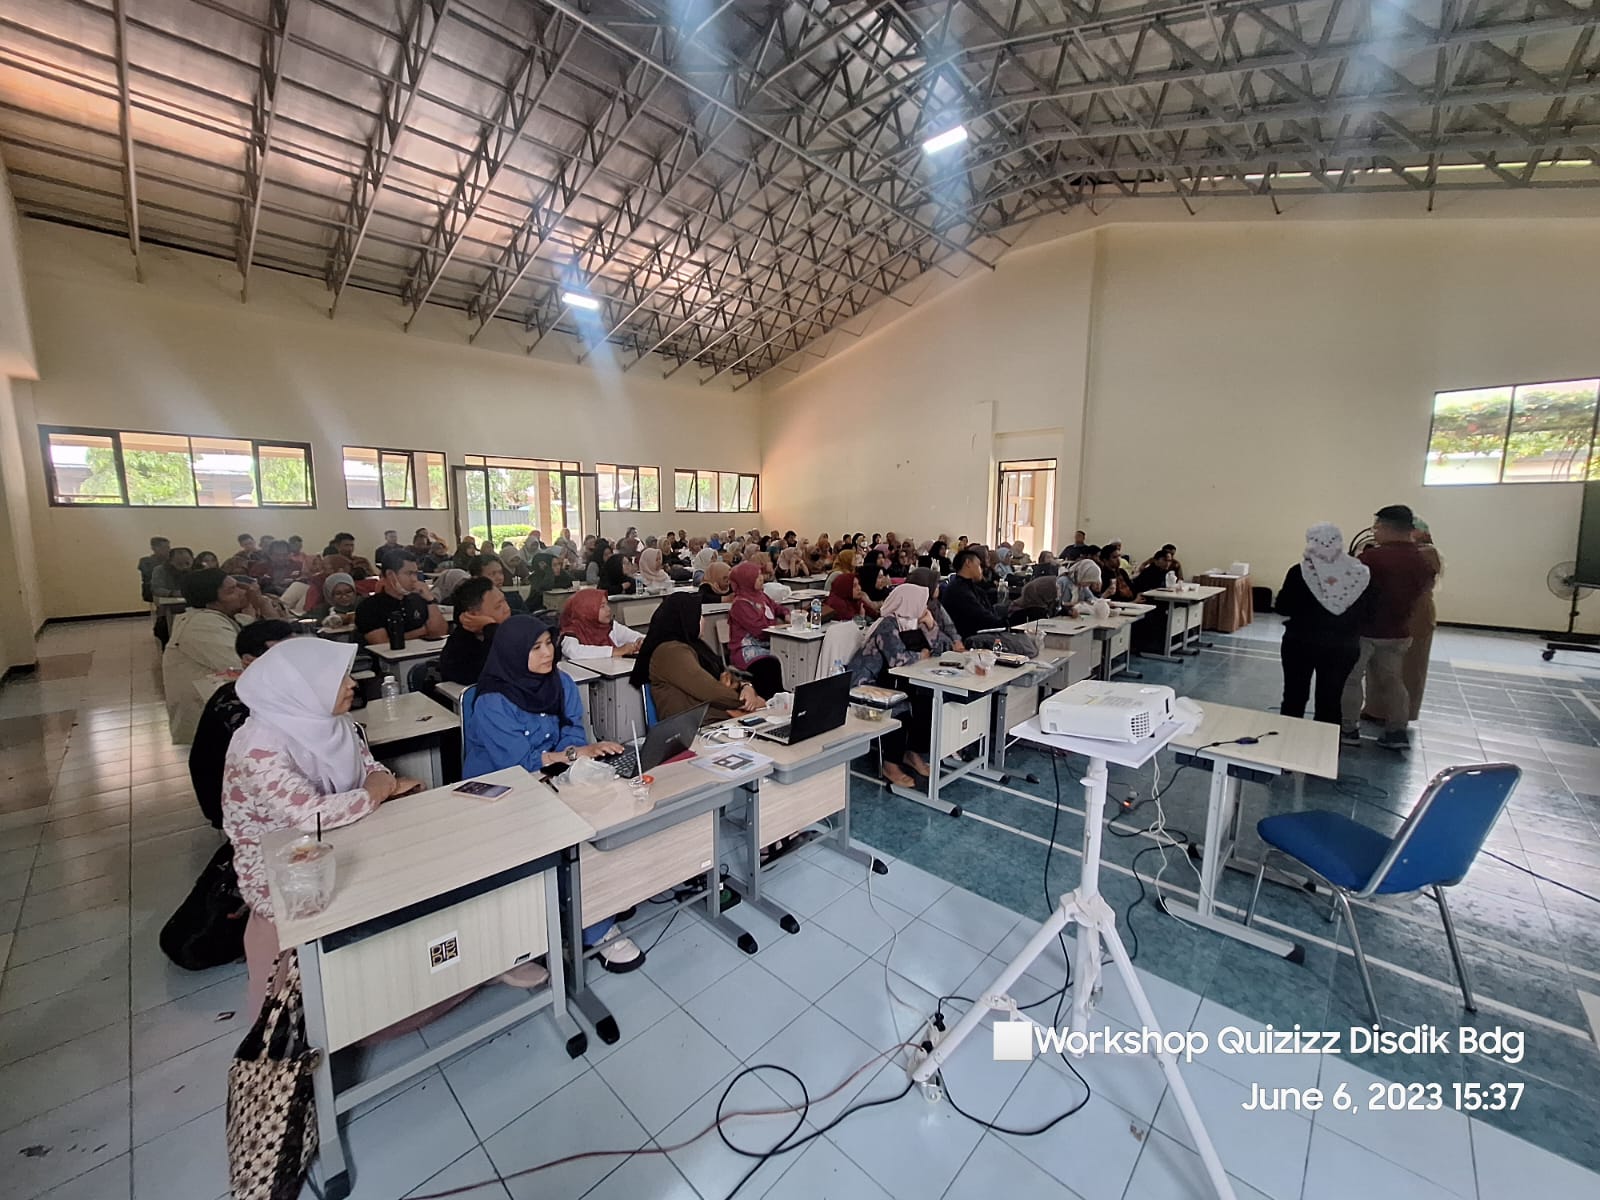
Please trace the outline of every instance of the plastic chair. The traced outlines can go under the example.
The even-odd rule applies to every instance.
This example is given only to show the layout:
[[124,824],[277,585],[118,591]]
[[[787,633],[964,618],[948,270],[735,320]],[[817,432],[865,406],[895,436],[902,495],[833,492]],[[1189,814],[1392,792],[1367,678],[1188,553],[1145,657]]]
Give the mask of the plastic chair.
[[657,713],[650,684],[646,683],[641,685],[641,689],[645,718],[646,718],[647,728],[653,726],[657,723]]
[[1437,903],[1467,1012],[1478,1011],[1444,892],[1465,876],[1520,779],[1521,769],[1510,762],[1451,767],[1434,777],[1397,833],[1391,838],[1340,813],[1322,810],[1277,815],[1258,821],[1257,832],[1270,849],[1259,869],[1244,923],[1252,921],[1269,855],[1274,850],[1296,860],[1329,886],[1336,900],[1330,921],[1341,915],[1349,924],[1352,948],[1374,1025],[1381,1023],[1376,996],[1357,930],[1351,899],[1429,891]]

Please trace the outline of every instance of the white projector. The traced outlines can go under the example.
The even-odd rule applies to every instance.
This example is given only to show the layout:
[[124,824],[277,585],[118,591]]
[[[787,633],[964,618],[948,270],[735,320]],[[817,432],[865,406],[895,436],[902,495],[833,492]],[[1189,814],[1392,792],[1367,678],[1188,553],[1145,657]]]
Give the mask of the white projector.
[[1040,727],[1046,733],[1122,742],[1136,742],[1148,737],[1161,725],[1172,717],[1175,695],[1173,689],[1165,686],[1083,680],[1041,702],[1038,715]]

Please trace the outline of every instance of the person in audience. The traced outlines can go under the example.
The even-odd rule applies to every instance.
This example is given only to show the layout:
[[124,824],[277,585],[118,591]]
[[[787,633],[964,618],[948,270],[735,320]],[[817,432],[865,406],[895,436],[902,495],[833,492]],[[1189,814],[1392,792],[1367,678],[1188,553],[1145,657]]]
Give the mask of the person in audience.
[[757,563],[747,561],[734,568],[730,576],[733,591],[729,619],[729,640],[728,653],[730,665],[749,674],[756,690],[765,701],[783,689],[781,665],[771,653],[769,627],[787,620],[787,610],[772,602],[762,589],[762,573]]
[[1130,579],[1123,566],[1118,543],[1112,543],[1101,548],[1099,563],[1102,579],[1101,597],[1112,601],[1130,602],[1134,598]]
[[440,677],[447,682],[469,685],[477,682],[487,658],[496,628],[513,616],[503,592],[486,576],[467,579],[455,592],[454,621],[439,660]]
[[954,650],[960,652],[965,650],[965,646],[955,625],[942,603],[941,580],[937,573],[930,568],[919,567],[912,570],[905,582],[927,587],[929,596],[928,603],[929,610],[945,636],[950,642]]
[[356,589],[355,580],[346,572],[336,572],[324,577],[321,582],[321,604],[307,612],[307,616],[319,621],[323,629],[334,630],[353,628],[355,623],[355,612],[362,598]]
[[[453,604],[452,597],[457,588],[477,573],[451,566],[443,570],[431,584],[435,597],[441,605]],[[472,563],[475,568],[481,563],[481,558],[473,558]]]
[[1282,716],[1302,718],[1315,687],[1315,720],[1327,723],[1340,723],[1345,685],[1360,655],[1360,626],[1369,603],[1370,569],[1346,553],[1341,531],[1333,524],[1319,523],[1306,530],[1306,543],[1300,562],[1290,567],[1274,603],[1274,610],[1286,618],[1280,650],[1283,679]]
[[948,556],[948,541],[942,538],[931,543],[928,554],[930,559],[930,566],[939,571],[942,576],[951,574],[953,565],[951,560]]
[[346,532],[339,532],[330,540],[329,547],[324,550],[324,558],[330,553],[344,557],[352,568],[360,567],[370,574],[374,573],[373,563],[356,554],[356,540],[353,534]]
[[621,548],[620,542],[618,547],[612,548],[599,563],[597,585],[608,595],[633,594],[636,590],[636,582],[633,569],[633,560]]
[[[1158,553],[1168,556],[1170,562],[1167,569],[1173,572],[1178,581],[1182,581],[1184,577],[1182,567],[1176,555],[1177,548],[1174,544],[1168,543],[1163,545]],[[1154,556],[1138,566],[1141,573],[1154,562]]]
[[400,547],[397,530],[385,530],[384,535],[384,543],[376,548],[372,556],[372,561],[376,562],[387,549]]
[[644,546],[639,537],[637,527],[629,525],[622,538],[617,541],[616,550],[628,558],[635,558]]
[[137,564],[141,579],[141,597],[147,604],[153,601],[152,581],[153,574],[157,568],[167,561],[171,548],[170,540],[166,537],[154,536],[149,539],[150,554],[138,560]]
[[253,585],[248,588],[220,570],[190,572],[183,582],[183,594],[188,608],[174,619],[162,659],[162,674],[172,740],[177,744],[190,744],[203,705],[195,684],[207,675],[240,669],[235,643],[242,625],[256,619],[282,618],[286,615],[279,605]]
[[1145,592],[1162,589],[1166,586],[1166,574],[1173,569],[1173,561],[1170,550],[1163,548],[1150,557],[1129,584],[1136,600],[1141,600]]
[[470,572],[471,577],[483,577],[489,579],[494,586],[502,591],[506,603],[513,614],[528,612],[527,602],[521,591],[511,585],[508,571],[500,558],[492,554],[486,554],[474,559]]
[[290,560],[298,572],[298,577],[303,578],[311,572],[313,560],[313,556],[305,555],[303,538],[299,535],[292,535],[287,541]]
[[855,575],[857,570],[857,552],[852,548],[847,548],[839,551],[834,557],[833,564],[833,571],[829,578],[829,586],[832,587],[832,580],[841,574]]
[[531,610],[544,608],[544,595],[547,591],[572,587],[573,579],[567,569],[563,551],[552,546],[535,554],[530,563],[529,577],[530,589],[525,605]]
[[765,703],[749,683],[740,685],[701,638],[700,601],[694,596],[680,592],[664,599],[653,616],[629,678],[636,688],[649,684],[657,720],[663,720],[707,703],[706,724],[759,710]]
[[[1033,561],[1027,551],[1025,542],[1019,539],[1011,544],[1011,555],[1010,562],[1014,569],[1025,569],[1033,565]],[[1046,547],[1044,552],[1049,552]]]
[[420,576],[415,555],[407,550],[386,551],[382,564],[381,587],[377,593],[363,600],[356,609],[355,625],[359,638],[368,645],[379,645],[388,643],[388,621],[392,612],[401,612],[406,640],[444,638],[449,630],[431,588]]
[[223,826],[234,849],[234,866],[241,894],[251,910],[243,938],[249,979],[247,1013],[260,1009],[280,946],[272,910],[269,875],[260,841],[268,834],[279,830],[331,828],[349,824],[372,812],[384,801],[421,789],[420,781],[397,777],[375,761],[349,712],[356,688],[350,673],[357,647],[316,638],[292,638],[263,652],[239,678],[235,690],[251,714],[233,735],[225,757],[222,806]]
[[508,581],[514,583],[522,581],[527,573],[527,560],[517,548],[513,541],[502,541],[498,557],[504,566]]
[[857,568],[855,573],[863,593],[869,601],[880,605],[888,596],[890,589],[881,564],[881,554],[877,549],[866,551],[862,562]]
[[195,555],[194,562],[194,569],[216,569],[219,565],[217,556],[213,551],[205,550]]
[[[1132,647],[1141,653],[1168,654],[1166,614],[1161,605],[1155,605],[1152,611],[1142,615],[1132,624],[1131,635]],[[1144,602],[1144,593],[1165,587],[1166,574],[1171,568],[1172,556],[1164,549],[1156,552],[1128,585],[1134,601]]]
[[1098,558],[1098,547],[1091,546],[1075,547],[1074,551],[1082,551],[1057,578],[1058,591],[1063,608],[1072,610],[1075,615],[1081,615],[1081,611],[1099,598],[1104,587],[1102,570]]
[[463,570],[468,570],[475,559],[479,558],[480,552],[475,537],[468,535],[461,539],[455,552],[449,561],[451,565]]
[[983,564],[981,555],[969,549],[957,552],[954,575],[945,587],[943,605],[963,640],[970,641],[979,630],[999,628],[1005,626],[1005,618],[992,604],[983,587]]
[[1360,621],[1360,651],[1357,664],[1347,680],[1343,695],[1341,741],[1353,745],[1359,745],[1359,722],[1365,691],[1384,718],[1384,730],[1378,740],[1379,747],[1398,751],[1410,748],[1409,727],[1412,704],[1404,675],[1404,659],[1411,642],[1411,619],[1423,595],[1433,586],[1438,567],[1424,557],[1415,540],[1415,517],[1407,505],[1389,505],[1376,512],[1373,530],[1375,542],[1361,553],[1360,560],[1370,571],[1372,598]]
[[604,589],[584,588],[575,593],[563,608],[560,615],[561,651],[566,658],[579,662],[586,659],[629,656],[639,652],[644,635],[614,619]]
[[280,596],[290,585],[301,578],[301,569],[294,559],[289,541],[276,539],[267,545],[267,561],[260,577],[263,590]]
[[[855,683],[897,688],[901,681],[889,674],[889,670],[954,649],[954,644],[929,608],[929,590],[925,584],[909,582],[896,587],[885,601],[881,617],[868,629],[861,646],[845,669]],[[915,781],[906,768],[925,778],[931,773],[925,754],[931,734],[931,703],[925,688],[907,687],[910,709],[901,718],[901,728],[881,738],[882,777],[895,786],[914,787]]]
[[[214,828],[222,829],[222,787],[226,755],[233,734],[251,714],[237,695],[235,678],[228,678],[211,694],[198,719],[188,758],[188,768],[195,796],[203,815]],[[243,627],[235,637],[235,650],[242,668],[246,668],[269,648],[295,636],[295,627],[287,621],[271,619],[256,621]]]
[[1051,574],[1039,574],[1024,585],[1010,609],[1009,616],[1016,621],[1027,621],[1053,616],[1060,601],[1057,576]]
[[810,573],[804,552],[795,544],[788,544],[779,552],[776,564],[776,579],[787,580],[807,577]]
[[252,535],[246,534],[241,534],[237,536],[238,553],[245,557],[247,561],[255,557],[257,553],[256,539]]
[[870,615],[874,617],[879,616],[879,607],[867,598],[861,587],[859,579],[854,572],[841,572],[834,575],[829,585],[829,593],[825,601],[822,616],[823,621],[838,620],[853,620]]
[[814,572],[826,572],[830,570],[833,564],[834,554],[834,548],[828,534],[823,532],[812,545],[810,552],[810,566]]
[[646,591],[659,591],[670,589],[673,581],[664,566],[662,553],[658,547],[647,547],[640,552],[638,561],[639,567],[639,580]]
[[1085,531],[1080,529],[1075,531],[1074,536],[1073,545],[1081,547],[1088,544]]
[[534,556],[546,548],[542,535],[542,531],[535,529],[530,531],[522,546],[522,553],[525,559],[531,561]]
[[732,587],[730,578],[732,569],[728,564],[719,560],[713,560],[706,568],[698,590],[701,605],[720,604],[730,602]]
[[167,558],[153,570],[150,580],[150,590],[154,596],[182,596],[182,582],[194,567],[194,556],[190,547],[172,547]]
[[430,552],[434,540],[429,530],[425,527],[419,527],[414,532],[411,549],[419,558]]
[[[532,773],[589,758],[621,753],[623,748],[614,742],[586,743],[583,701],[573,681],[556,667],[560,654],[552,627],[530,614],[509,617],[497,630],[477,685],[477,694],[463,731],[463,771],[469,778],[518,765]],[[608,918],[583,930],[584,947],[602,946],[598,956],[604,969],[616,973],[627,973],[644,965],[645,954],[616,928],[614,919]]]

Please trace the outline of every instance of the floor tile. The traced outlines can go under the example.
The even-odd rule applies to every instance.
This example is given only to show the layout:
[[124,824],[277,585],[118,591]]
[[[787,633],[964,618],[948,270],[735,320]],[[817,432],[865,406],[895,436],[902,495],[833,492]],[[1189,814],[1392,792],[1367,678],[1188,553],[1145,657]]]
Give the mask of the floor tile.
[[219,1107],[133,1150],[134,1194],[138,1200],[156,1200],[161,1197],[222,1197],[229,1193],[230,1187],[225,1108]]
[[670,1012],[677,1010],[678,1005],[641,970],[624,975],[613,975],[600,971],[591,977],[590,990],[606,1005],[618,1024],[620,1035],[619,1042],[607,1045],[594,1035],[589,1038],[586,1056],[590,1062],[599,1062],[646,1031]]
[[6,1188],[23,1197],[31,1197],[70,1180],[123,1155],[129,1150],[129,1091],[126,1083],[116,1083],[45,1113],[0,1134],[0,1161],[6,1164]]
[[713,984],[747,960],[748,956],[736,948],[720,933],[688,913],[681,913],[676,919],[681,928],[671,932],[653,949],[649,950],[643,973],[675,1002],[684,1003]]
[[655,1135],[668,1126],[691,1103],[737,1066],[738,1060],[683,1011],[669,1016],[594,1067],[648,1134]]
[[37,1200],[130,1200],[132,1193],[131,1168],[131,1155],[126,1153],[39,1195]]
[[119,902],[67,914],[18,929],[9,960],[11,966],[18,966],[100,940],[127,935],[129,916],[127,904]]
[[21,965],[9,967],[0,981],[0,1013],[10,1012],[35,1002],[80,989],[107,986],[121,986],[127,977],[129,952],[126,934],[83,945]]
[[[1185,1066],[1181,1075],[1202,1117],[1208,1135],[1229,1173],[1273,1196],[1293,1196],[1301,1186],[1311,1130],[1309,1115],[1291,1111],[1245,1111],[1243,1105],[1252,1102],[1252,1088],[1198,1063]],[[1157,1114],[1156,1129],[1193,1150],[1194,1140],[1178,1108],[1174,1093],[1169,1089]]]
[[764,945],[756,959],[763,967],[809,1001],[816,1001],[861,963],[866,956],[813,921],[802,924],[799,934],[781,935]]
[[[818,1008],[807,1010],[748,1060],[749,1065],[768,1064],[786,1068],[801,1077],[812,1100],[807,1119],[818,1129],[826,1125],[848,1106],[880,1068],[886,1057]],[[789,1097],[777,1072],[762,1078],[782,1096]]]
[[19,927],[30,926],[74,913],[102,907],[109,904],[127,901],[129,885],[125,879],[114,876],[101,876],[87,881],[49,890],[31,889],[23,904]]
[[937,998],[904,978],[893,975],[879,959],[867,959],[817,1001],[817,1008],[833,1018],[874,1049],[887,1050],[914,1038],[937,1006]]
[[1554,1196],[1600,1195],[1600,1176],[1573,1163],[1481,1121],[1473,1119],[1470,1123],[1474,1160],[1480,1198],[1515,1196],[1532,1186],[1543,1194]]
[[764,968],[760,962],[752,960],[745,963],[685,1005],[683,1009],[738,1059],[744,1060],[772,1038],[796,1016],[809,1006],[809,1001]]
[[876,956],[888,961],[891,969],[936,996],[953,992],[986,957],[982,951],[919,919],[909,924],[891,946],[887,946]]
[[950,1103],[930,1104],[916,1087],[903,1096],[908,1080],[902,1067],[893,1063],[886,1065],[857,1097],[857,1103],[901,1095],[900,1099],[875,1107],[863,1109],[827,1133],[828,1138],[890,1194],[902,1200],[944,1194],[985,1132],[982,1127],[960,1115]]
[[391,1200],[408,1192],[435,1173],[441,1163],[451,1163],[473,1148],[477,1142],[458,1104],[442,1080],[432,1080],[401,1092],[392,1100],[349,1124],[345,1136],[347,1159],[353,1166],[352,1200]]
[[585,1200],[641,1200],[647,1196],[651,1200],[699,1200],[699,1195],[667,1156],[656,1154],[641,1154],[627,1160],[585,1196]]
[[954,936],[989,955],[993,954],[1021,919],[1012,911],[963,889],[952,888],[921,913],[921,920]]
[[[1457,1200],[1456,1194],[1319,1125],[1314,1128],[1306,1169],[1303,1200],[1344,1200],[1356,1196],[1377,1200]],[[1484,1192],[1484,1198],[1514,1195],[1518,1193]],[[1532,1181],[1520,1179],[1518,1191]]]
[[[673,1164],[702,1196],[723,1200],[751,1167],[754,1160],[732,1150],[714,1130],[697,1138],[715,1122],[720,1102],[725,1119],[721,1128],[732,1145],[754,1152],[772,1148],[796,1129],[797,1115],[788,1113],[729,1117],[738,1113],[764,1113],[783,1108],[786,1101],[763,1080],[788,1087],[797,1101],[798,1095],[791,1082],[774,1072],[748,1073],[741,1068],[716,1083],[656,1137],[657,1144],[668,1148]],[[757,1195],[781,1174],[775,1164],[738,1194]],[[806,1124],[798,1136],[815,1127]]]
[[591,1066],[586,1058],[570,1059],[566,1053],[565,1040],[547,1014],[542,1012],[444,1065],[443,1072],[479,1139],[486,1139],[581,1074]]
[[984,1135],[941,1200],[993,1200],[1000,1189],[1008,1200],[1082,1200],[1078,1195],[1009,1146],[998,1134],[989,1133]]
[[515,1175],[525,1168],[590,1151],[628,1151],[647,1144],[649,1137],[596,1071],[588,1071],[483,1143],[516,1200],[548,1200],[552,1197],[580,1197],[618,1167],[625,1155],[578,1159],[531,1175]]
[[[794,1160],[781,1177],[764,1194],[767,1200],[885,1200],[889,1196],[872,1178],[825,1137],[820,1137],[793,1156]],[[777,1169],[775,1163],[762,1166],[763,1173]]]
[[503,1184],[499,1182],[493,1163],[481,1146],[476,1146],[435,1175],[423,1181],[406,1196],[432,1195],[478,1184],[482,1185],[461,1194],[463,1200],[509,1200],[509,1194]]
[[198,1046],[135,1073],[133,1077],[133,1144],[138,1147],[225,1103],[228,1069],[238,1042],[230,1038],[222,1038]]
[[936,901],[951,885],[946,881],[909,863],[898,861],[891,865],[889,873],[885,875],[873,875],[867,884],[875,898],[884,900],[907,912],[918,915]]
[[834,874],[810,862],[799,861],[767,884],[763,881],[763,895],[793,914],[803,922],[852,889],[852,885]]
[[897,933],[914,919],[912,915],[894,906],[880,897],[870,896],[866,889],[858,887],[850,890],[811,918],[826,931],[847,942],[863,954],[874,955]]
[[172,1001],[134,1014],[132,1022],[132,1069],[139,1071],[208,1042],[221,1038],[231,1039],[236,1045],[248,1030],[254,1015],[245,1011],[247,982],[243,975],[236,975]]
[[[1148,1127],[1098,1094],[1086,1094],[1084,1087],[1040,1059],[1027,1067],[1018,1086],[996,1119],[1009,1132],[998,1135],[1007,1146],[1068,1186],[1085,1200],[1120,1200],[1145,1141]],[[1035,1136],[1020,1136],[1023,1132],[1040,1130],[1056,1117],[1071,1110],[1073,1114]]]
[[1360,1145],[1459,1196],[1470,1197],[1475,1189],[1468,1117],[1449,1109],[1431,1112],[1418,1110],[1375,1112],[1368,1109],[1369,1086],[1380,1080],[1369,1072],[1338,1059],[1326,1060],[1319,1085],[1330,1096],[1339,1085],[1347,1085],[1357,1104],[1348,1112],[1329,1107],[1317,1114],[1314,1124]]
[[[1215,1194],[1205,1175],[1199,1155],[1160,1133],[1151,1131],[1128,1185],[1127,1196],[1139,1200],[1207,1200]],[[1230,1173],[1230,1180],[1237,1200],[1296,1200],[1292,1194],[1269,1195],[1245,1183]],[[1347,1197],[1363,1193],[1340,1193]]]

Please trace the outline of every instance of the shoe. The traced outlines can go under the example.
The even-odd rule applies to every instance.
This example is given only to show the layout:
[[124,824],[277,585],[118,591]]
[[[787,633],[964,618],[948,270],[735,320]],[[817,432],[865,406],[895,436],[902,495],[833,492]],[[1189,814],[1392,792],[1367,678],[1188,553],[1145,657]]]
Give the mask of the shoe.
[[614,914],[614,920],[618,922],[626,921],[636,915],[637,910],[637,906],[629,906],[628,908],[618,913]]
[[881,773],[883,778],[892,785],[907,788],[915,787],[915,780],[909,775],[897,764],[885,762],[882,767]]
[[645,964],[646,958],[645,953],[630,939],[622,935],[618,927],[614,926],[596,944],[599,948],[598,958],[603,968],[611,973],[624,974],[637,970]]
[[1360,732],[1358,727],[1342,728],[1340,734],[1340,740],[1341,744],[1353,746],[1359,746],[1361,742]]
[[510,986],[532,990],[543,986],[548,982],[549,974],[545,967],[531,960],[497,976],[497,982]]
[[1377,743],[1380,748],[1396,751],[1409,750],[1411,745],[1408,733],[1402,730],[1396,731],[1386,731],[1378,737]]
[[909,751],[904,761],[911,769],[924,778],[928,778],[932,773],[926,760],[920,755]]

